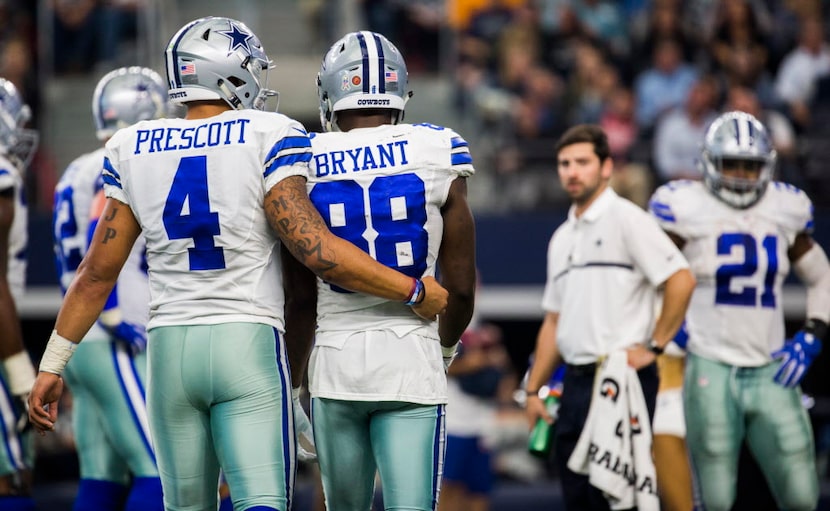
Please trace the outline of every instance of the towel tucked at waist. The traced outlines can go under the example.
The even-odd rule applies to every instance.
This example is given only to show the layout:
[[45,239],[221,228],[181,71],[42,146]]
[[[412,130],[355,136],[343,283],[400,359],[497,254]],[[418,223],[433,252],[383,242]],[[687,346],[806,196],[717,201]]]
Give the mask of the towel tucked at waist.
[[590,484],[603,492],[613,510],[635,508],[641,511],[659,511],[659,501],[657,496],[656,475],[651,452],[652,435],[647,406],[636,371],[627,365],[627,352],[623,350],[611,353],[601,365],[596,377],[589,412],[582,432],[568,463],[568,468],[576,473],[588,475]]

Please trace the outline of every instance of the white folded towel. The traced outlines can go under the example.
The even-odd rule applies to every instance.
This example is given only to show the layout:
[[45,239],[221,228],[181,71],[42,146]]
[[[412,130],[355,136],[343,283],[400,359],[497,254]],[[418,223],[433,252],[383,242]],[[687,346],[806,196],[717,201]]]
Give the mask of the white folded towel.
[[656,474],[652,456],[652,435],[648,412],[639,379],[635,370],[627,365],[627,353],[623,350],[610,354],[601,365],[595,380],[592,400],[586,422],[576,446],[568,462],[568,468],[576,473],[588,475],[591,485],[601,490],[608,500],[612,510],[636,508],[640,511],[659,511]]

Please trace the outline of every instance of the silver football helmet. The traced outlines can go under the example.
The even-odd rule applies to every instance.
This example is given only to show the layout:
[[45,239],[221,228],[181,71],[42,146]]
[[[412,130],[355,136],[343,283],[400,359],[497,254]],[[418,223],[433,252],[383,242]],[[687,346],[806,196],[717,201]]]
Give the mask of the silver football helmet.
[[317,83],[321,123],[325,131],[338,130],[336,116],[337,111],[353,109],[390,109],[396,111],[391,120],[393,124],[403,121],[405,105],[411,95],[408,89],[408,75],[405,62],[401,54],[395,46],[381,34],[368,31],[361,31],[347,34],[333,45],[324,57],[317,78]]
[[[705,137],[701,157],[698,163],[705,184],[714,195],[729,205],[738,208],[747,208],[760,200],[773,176],[776,162],[776,154],[764,125],[752,115],[737,110],[720,115],[708,128]],[[738,164],[757,169],[759,173],[757,179],[747,179],[725,176],[722,169]]]
[[22,97],[13,83],[6,79],[0,78],[0,152],[13,159],[23,168],[28,165],[37,147],[38,139],[38,134],[35,130],[23,128],[31,118],[31,110],[24,102]]
[[205,17],[188,23],[177,32],[169,42],[165,55],[170,100],[175,103],[184,103],[192,101],[222,99],[234,109],[263,109],[268,97],[278,96],[276,92],[266,88],[268,70],[273,66],[256,35],[243,22],[223,17]]
[[108,73],[98,82],[93,95],[92,106],[97,138],[103,141],[112,136],[117,130],[143,120],[162,118],[168,114],[167,90],[164,81],[158,73],[148,68],[135,66],[119,68]]

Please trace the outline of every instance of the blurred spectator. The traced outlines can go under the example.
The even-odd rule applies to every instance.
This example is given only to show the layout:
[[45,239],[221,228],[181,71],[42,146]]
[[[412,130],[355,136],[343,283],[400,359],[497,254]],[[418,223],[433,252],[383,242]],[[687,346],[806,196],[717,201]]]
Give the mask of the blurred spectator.
[[632,43],[634,47],[629,64],[634,73],[640,73],[649,63],[649,56],[659,41],[665,39],[671,39],[677,42],[681,55],[682,62],[694,62],[698,48],[697,41],[688,35],[681,21],[680,15],[679,0],[654,0],[644,30],[639,34],[635,34]]
[[571,0],[571,8],[582,32],[586,34],[592,39],[602,44],[616,60],[627,58],[629,51],[629,42],[625,18],[616,1],[600,0]]
[[99,0],[99,17],[97,24],[101,31],[100,38],[97,45],[98,52],[97,56],[97,67],[108,71],[117,65],[119,55],[124,53],[124,40],[135,40],[138,36],[139,18],[147,0]]
[[584,86],[576,90],[576,95],[571,103],[570,122],[574,124],[598,124],[609,98],[620,84],[619,72],[610,64],[601,61],[599,66],[589,79],[584,81]]
[[95,60],[96,42],[98,35],[96,20],[96,0],[51,0],[50,5],[54,14],[53,39],[53,54],[55,71],[59,73],[72,72],[87,72],[91,70]]
[[496,412],[501,405],[511,403],[516,381],[510,368],[510,361],[502,341],[502,332],[498,326],[486,323],[469,328],[462,337],[458,356],[449,368],[448,377],[448,400],[446,416],[447,441],[444,471],[439,504],[440,511],[485,511],[489,509],[489,497],[494,483],[493,446],[489,445],[488,438],[496,427]]
[[[98,67],[107,70],[118,63],[124,54],[123,42],[136,40],[141,11],[146,8],[145,0],[49,0],[53,23],[53,64],[56,73],[87,73]],[[129,63],[135,63],[132,58]]]
[[752,88],[764,108],[777,108],[781,106],[778,96],[774,89],[772,77],[767,68],[768,59],[767,38],[767,31],[761,28],[757,7],[747,0],[724,0],[721,4],[716,29],[709,46],[715,69],[723,74],[727,87],[734,85]]
[[820,19],[812,18],[806,18],[802,20],[798,46],[786,55],[782,62],[777,74],[775,87],[780,97],[788,106],[790,115],[794,122],[801,128],[807,127],[810,120],[810,103],[813,98],[817,79],[830,74],[830,49],[824,39],[823,28]]
[[683,103],[698,75],[697,71],[690,65],[682,60],[681,46],[675,39],[662,39],[657,41],[653,49],[652,65],[638,76],[634,85],[637,101],[637,120],[642,129],[651,129],[661,114]]
[[658,178],[661,183],[676,179],[700,179],[701,175],[697,167],[697,161],[706,130],[717,114],[715,108],[718,92],[716,80],[709,76],[704,76],[694,83],[683,106],[668,113],[661,119],[655,129],[654,144],[654,162]]
[[599,124],[607,135],[610,152],[614,165],[614,169],[610,183],[611,186],[618,195],[630,200],[644,209],[655,185],[653,176],[645,162],[637,160],[635,154],[638,143],[639,128],[636,122],[634,97],[632,92],[624,86],[618,86],[610,94],[600,119]]
[[33,51],[27,41],[21,37],[13,37],[0,44],[0,75],[13,83],[33,112],[32,126],[38,126],[38,115],[40,108],[40,99]]
[[720,5],[710,46],[715,65],[722,70],[728,70],[735,65],[736,60],[744,59],[749,61],[749,66],[753,68],[762,68],[766,65],[767,55],[764,31],[761,27],[755,10],[748,0],[722,0]]

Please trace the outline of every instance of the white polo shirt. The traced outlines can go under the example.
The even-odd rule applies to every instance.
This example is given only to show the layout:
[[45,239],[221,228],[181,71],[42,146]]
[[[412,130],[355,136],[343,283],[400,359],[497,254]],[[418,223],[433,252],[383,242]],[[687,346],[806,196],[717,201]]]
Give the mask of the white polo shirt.
[[607,188],[579,219],[575,215],[575,207],[571,207],[567,220],[554,233],[548,247],[547,280],[542,302],[543,310],[558,313],[557,344],[564,361],[570,364],[585,364],[594,362],[611,351],[649,341],[655,321],[656,288],[677,271],[688,267],[688,263],[676,246],[647,212]]

